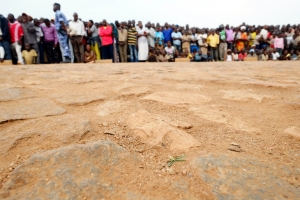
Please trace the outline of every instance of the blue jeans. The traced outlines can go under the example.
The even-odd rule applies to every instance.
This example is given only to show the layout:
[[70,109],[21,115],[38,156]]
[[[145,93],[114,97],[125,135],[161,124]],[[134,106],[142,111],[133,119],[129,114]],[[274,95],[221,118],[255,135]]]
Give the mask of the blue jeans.
[[181,45],[176,45],[174,44],[175,49],[179,51],[180,54],[181,52]]
[[280,55],[281,57],[283,49],[281,48],[276,48],[276,50]]
[[5,53],[4,60],[12,60],[11,49],[11,45],[9,41],[3,40],[2,41],[2,45],[4,49]]
[[130,54],[130,61],[133,62],[138,62],[138,53],[135,45],[127,45],[129,46]]

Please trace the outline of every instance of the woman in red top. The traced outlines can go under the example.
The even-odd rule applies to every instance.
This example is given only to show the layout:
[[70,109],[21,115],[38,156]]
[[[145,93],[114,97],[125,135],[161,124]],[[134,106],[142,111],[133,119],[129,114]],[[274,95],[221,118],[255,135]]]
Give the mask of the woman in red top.
[[113,29],[112,27],[108,25],[106,20],[103,20],[103,27],[102,25],[99,29],[99,35],[102,39],[102,47],[101,47],[103,59],[112,59],[113,57]]

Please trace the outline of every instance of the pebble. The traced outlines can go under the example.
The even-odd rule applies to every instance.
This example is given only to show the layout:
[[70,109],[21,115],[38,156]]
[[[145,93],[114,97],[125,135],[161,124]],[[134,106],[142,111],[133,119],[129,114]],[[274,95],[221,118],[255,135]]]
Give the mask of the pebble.
[[103,122],[102,125],[103,127],[107,127],[109,125],[105,122]]
[[183,170],[182,173],[183,176],[186,176],[187,175],[187,171],[185,170]]
[[164,167],[161,171],[163,172],[161,173],[165,173],[166,171],[166,169]]
[[113,130],[106,130],[105,129],[104,134],[115,135],[115,131]]
[[169,170],[168,168],[168,173],[171,175],[175,175],[175,171],[171,168]]
[[229,145],[233,146],[240,147],[240,145],[234,142],[233,142]]
[[20,155],[17,155],[17,159],[20,159]]
[[241,152],[241,148],[237,147],[229,147],[228,150],[237,152]]
[[13,168],[9,168],[9,171],[13,171]]

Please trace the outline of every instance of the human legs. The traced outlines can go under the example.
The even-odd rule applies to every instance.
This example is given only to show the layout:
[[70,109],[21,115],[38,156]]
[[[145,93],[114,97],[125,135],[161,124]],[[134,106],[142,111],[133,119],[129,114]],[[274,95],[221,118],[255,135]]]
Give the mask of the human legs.
[[121,59],[121,63],[122,62],[126,63],[127,61],[127,44],[122,45],[124,46],[119,45],[120,55]]
[[219,48],[220,56],[220,60],[223,60],[226,52],[227,52],[227,43],[226,42],[222,42],[221,44],[220,42]]
[[23,65],[24,63],[24,61],[22,55],[22,51],[21,53],[22,46],[17,43],[19,42],[14,42],[16,43],[12,43],[11,46],[12,51],[13,55],[17,58],[18,62],[19,63]]
[[31,44],[32,48],[36,51],[37,55],[37,59],[36,64],[40,64],[40,55],[38,43],[35,43]]
[[69,43],[67,35],[62,35],[59,33],[58,32],[58,37],[61,48],[62,49],[62,53],[63,57],[68,58],[66,59],[71,59],[71,54],[69,46]]
[[4,60],[12,60],[11,52],[10,43],[9,41],[3,40],[2,39],[2,44],[5,54],[4,56]]
[[55,57],[54,46],[54,42],[44,42],[44,50],[45,52],[49,63],[55,63]]

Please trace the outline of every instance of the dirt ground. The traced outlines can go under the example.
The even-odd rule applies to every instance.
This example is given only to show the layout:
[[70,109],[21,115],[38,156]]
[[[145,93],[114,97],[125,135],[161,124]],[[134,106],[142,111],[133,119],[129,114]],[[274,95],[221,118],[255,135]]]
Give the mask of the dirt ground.
[[[300,199],[300,62],[241,62],[229,63],[220,62],[216,63],[165,63],[153,64],[149,63],[107,64],[90,64],[22,66],[0,66],[0,198],[15,199],[16,195],[38,186],[38,178],[28,179],[22,185],[13,178],[33,155],[78,144],[86,145],[101,140],[111,141],[125,149],[136,161],[126,160],[128,167],[116,170],[111,174],[124,177],[117,181],[110,179],[110,184],[122,188],[125,193],[119,193],[115,196],[103,190],[103,199],[123,198],[126,192],[126,199],[284,199]],[[169,156],[185,155],[186,161],[174,163],[170,168],[166,166]],[[91,199],[98,196],[90,192],[79,194],[73,199]],[[129,191],[142,196],[131,196],[125,191]],[[78,157],[84,162],[88,162],[88,157]],[[39,169],[29,177],[39,175]],[[16,185],[7,186],[14,180]],[[57,199],[66,198],[70,196],[61,196]]]

